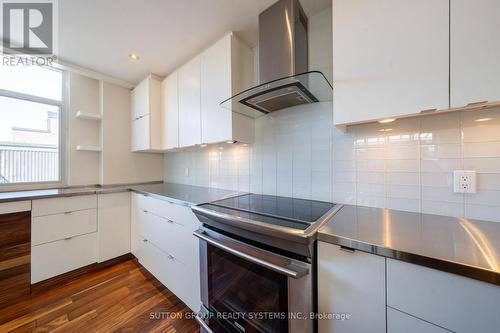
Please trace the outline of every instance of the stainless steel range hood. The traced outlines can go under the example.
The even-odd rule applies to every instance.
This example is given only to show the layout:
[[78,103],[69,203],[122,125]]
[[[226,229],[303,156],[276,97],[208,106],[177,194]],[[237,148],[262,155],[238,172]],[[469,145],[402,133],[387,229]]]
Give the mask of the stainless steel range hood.
[[280,0],[259,15],[259,85],[244,91],[222,102],[222,107],[250,117],[255,118],[286,108],[310,103],[331,101],[333,97],[332,87],[323,74],[317,71],[308,71],[308,20],[298,0]]

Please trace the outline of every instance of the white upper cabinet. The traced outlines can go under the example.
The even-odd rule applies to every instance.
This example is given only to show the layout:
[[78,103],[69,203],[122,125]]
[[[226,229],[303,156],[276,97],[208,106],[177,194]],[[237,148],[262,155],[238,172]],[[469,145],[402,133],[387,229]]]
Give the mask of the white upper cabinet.
[[179,146],[184,147],[196,145],[201,143],[201,117],[200,94],[200,57],[196,57],[187,63],[178,70],[178,96],[179,118]]
[[[423,110],[436,109],[445,109],[449,107],[449,0],[378,0],[334,0],[333,4],[334,84],[334,123],[337,125],[353,123],[411,114],[417,114]],[[476,1],[472,1],[470,6],[474,6]]]
[[451,107],[462,107],[468,104],[486,101],[500,101],[500,45],[499,41],[500,31],[499,19],[500,15],[500,4],[498,0],[451,0]]
[[171,149],[179,147],[179,114],[178,91],[178,73],[174,72],[163,81],[161,87],[161,96],[162,126],[162,145],[163,149]]
[[201,54],[201,143],[213,143],[231,140],[236,141],[249,142],[253,141],[253,121],[249,118],[234,113],[230,110],[221,107],[220,103],[233,95],[251,87],[253,83],[253,54],[251,49],[240,41],[234,34],[229,33]]
[[131,116],[132,120],[136,120],[140,117],[150,113],[150,81],[149,77],[140,83],[132,90],[131,97],[131,101],[132,109]]
[[161,82],[152,75],[149,76],[132,90],[131,95],[131,103],[132,107],[131,112],[132,117],[131,122],[131,147],[132,151],[151,151],[161,149],[161,120],[160,97]]

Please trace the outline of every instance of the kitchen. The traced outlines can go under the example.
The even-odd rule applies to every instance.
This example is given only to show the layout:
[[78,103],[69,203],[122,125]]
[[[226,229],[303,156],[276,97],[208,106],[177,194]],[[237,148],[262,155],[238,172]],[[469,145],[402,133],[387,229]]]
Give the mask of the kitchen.
[[500,90],[499,3],[494,0],[386,0],[130,1],[42,1],[35,3],[0,0],[3,15],[0,81],[0,332],[236,332],[497,332],[500,324]]

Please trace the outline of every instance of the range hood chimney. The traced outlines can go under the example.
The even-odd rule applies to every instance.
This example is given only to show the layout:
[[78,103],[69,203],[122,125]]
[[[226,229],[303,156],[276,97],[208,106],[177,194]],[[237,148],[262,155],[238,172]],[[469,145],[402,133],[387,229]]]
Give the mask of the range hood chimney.
[[322,73],[317,71],[308,72],[309,65],[308,60],[308,19],[298,0],[280,0],[259,15],[259,85],[244,91],[222,102],[220,106],[253,118],[257,118],[272,112],[299,105],[332,100],[333,96],[332,88]]

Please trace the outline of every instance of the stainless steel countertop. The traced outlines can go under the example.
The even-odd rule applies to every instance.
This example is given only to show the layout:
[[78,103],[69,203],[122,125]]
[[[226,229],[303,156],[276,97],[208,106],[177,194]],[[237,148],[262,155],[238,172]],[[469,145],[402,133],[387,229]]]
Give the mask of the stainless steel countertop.
[[0,192],[0,203],[7,202],[62,197],[111,193],[127,191],[133,191],[153,196],[163,200],[174,202],[185,205],[194,205],[222,199],[226,197],[238,194],[237,192],[217,189],[177,184],[172,183],[154,182],[155,183],[132,184],[125,184],[117,185],[74,187],[20,191],[4,192]]
[[203,187],[170,183],[160,183],[156,184],[150,184],[131,186],[130,189],[135,192],[146,194],[160,199],[187,205],[195,205],[212,202],[218,200],[237,195],[243,193],[234,191]]
[[495,284],[500,286],[500,223],[434,215],[348,205],[344,205],[320,230],[317,236],[319,240],[387,257],[405,261]]

